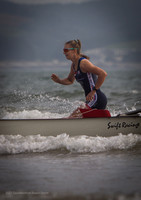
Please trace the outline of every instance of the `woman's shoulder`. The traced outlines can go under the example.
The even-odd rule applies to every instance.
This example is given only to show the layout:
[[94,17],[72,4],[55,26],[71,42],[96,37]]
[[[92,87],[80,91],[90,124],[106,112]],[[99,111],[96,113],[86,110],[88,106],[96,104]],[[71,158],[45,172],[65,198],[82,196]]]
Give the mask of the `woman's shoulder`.
[[81,58],[80,62],[81,61],[80,63],[81,67],[86,67],[86,65],[92,64],[88,59],[81,57],[80,60]]
[[83,59],[80,64],[81,71],[85,72],[83,73],[92,72],[93,70],[93,69],[97,68],[92,62],[87,59]]
[[81,58],[80,62],[81,61],[79,65],[80,68],[83,73],[86,73],[87,71],[87,66],[89,65],[90,61],[88,59],[81,57],[80,60]]

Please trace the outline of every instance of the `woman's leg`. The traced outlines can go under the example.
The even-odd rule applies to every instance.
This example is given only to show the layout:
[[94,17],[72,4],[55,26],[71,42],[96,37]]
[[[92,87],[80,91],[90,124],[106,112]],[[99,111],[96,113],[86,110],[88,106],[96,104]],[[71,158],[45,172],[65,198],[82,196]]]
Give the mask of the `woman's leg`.
[[83,118],[83,114],[82,110],[84,109],[85,111],[88,110],[88,111],[92,109],[86,104],[83,104],[75,110],[74,109],[73,113],[70,113],[72,114],[68,117],[69,119],[74,118]]
[[74,113],[70,113],[72,114],[67,118],[71,119],[76,118],[82,118],[82,113],[80,111],[80,107],[77,108],[77,109],[72,112]]

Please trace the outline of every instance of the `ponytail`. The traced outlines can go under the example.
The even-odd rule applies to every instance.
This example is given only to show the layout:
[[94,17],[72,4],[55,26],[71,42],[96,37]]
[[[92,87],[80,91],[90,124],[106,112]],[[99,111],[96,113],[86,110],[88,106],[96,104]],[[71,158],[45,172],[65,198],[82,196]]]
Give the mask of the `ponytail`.
[[90,58],[86,55],[80,53],[81,49],[81,42],[78,38],[77,40],[71,40],[67,42],[66,43],[66,44],[70,44],[73,48],[77,48],[77,52],[79,56],[80,54],[80,56],[85,58],[89,60]]
[[88,55],[80,54],[80,56],[85,58],[89,60],[91,58],[87,56]]

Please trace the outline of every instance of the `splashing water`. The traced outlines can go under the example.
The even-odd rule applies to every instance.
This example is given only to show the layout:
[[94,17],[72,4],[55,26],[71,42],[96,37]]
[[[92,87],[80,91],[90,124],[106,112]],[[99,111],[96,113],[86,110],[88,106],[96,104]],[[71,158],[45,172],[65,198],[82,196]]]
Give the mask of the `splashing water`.
[[109,138],[103,137],[92,137],[84,136],[71,137],[68,135],[64,133],[55,137],[51,136],[44,136],[38,135],[32,136],[32,135],[23,137],[25,136],[17,135],[15,136],[11,135],[3,136],[5,135],[0,135],[0,154],[11,154],[41,152],[47,152],[51,150],[55,150],[59,151],[66,150],[72,153],[95,153],[113,150],[121,150],[128,149],[134,147],[137,143],[141,142],[141,136],[137,135],[130,134],[126,135],[119,134],[118,136],[108,137]]

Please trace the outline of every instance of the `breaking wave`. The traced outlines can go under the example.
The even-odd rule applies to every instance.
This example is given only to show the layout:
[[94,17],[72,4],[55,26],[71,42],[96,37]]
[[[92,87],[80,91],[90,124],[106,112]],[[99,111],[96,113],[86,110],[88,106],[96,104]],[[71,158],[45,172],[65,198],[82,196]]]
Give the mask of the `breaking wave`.
[[70,136],[64,133],[57,136],[56,137],[52,136],[30,135],[31,136],[11,135],[0,135],[0,154],[11,154],[28,153],[32,153],[36,152],[40,153],[45,152],[49,152],[54,150],[58,152],[66,151],[72,153],[95,153],[104,152],[112,150],[126,150],[132,148],[137,145],[137,143],[141,142],[141,136],[139,135],[135,135],[131,134],[125,135],[119,134],[118,136],[108,137],[91,137],[83,135],[74,137],[70,137]]

